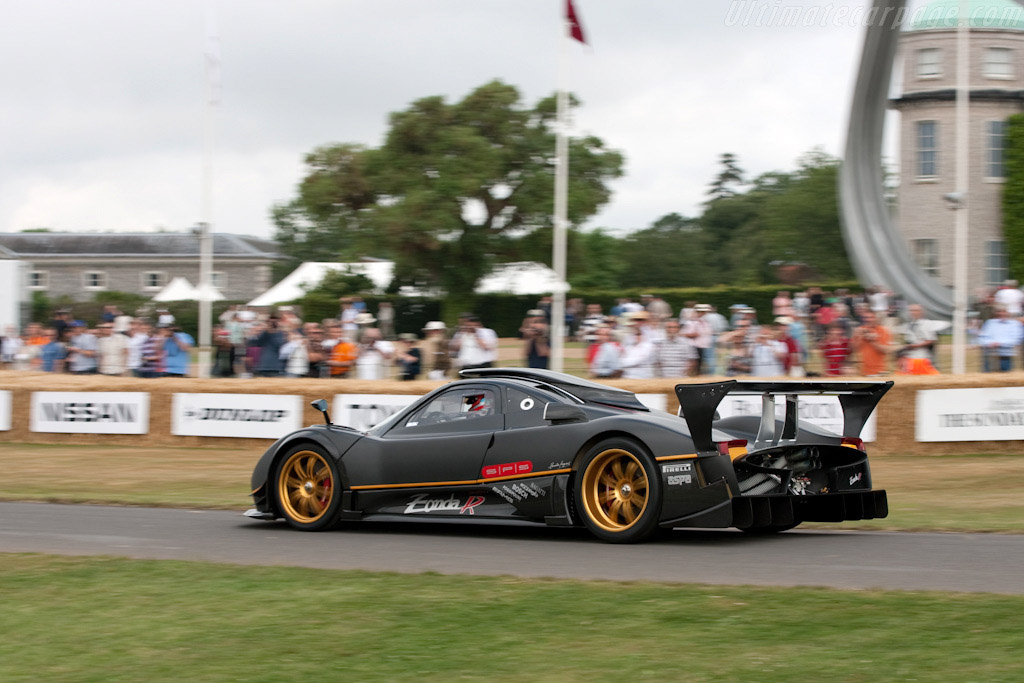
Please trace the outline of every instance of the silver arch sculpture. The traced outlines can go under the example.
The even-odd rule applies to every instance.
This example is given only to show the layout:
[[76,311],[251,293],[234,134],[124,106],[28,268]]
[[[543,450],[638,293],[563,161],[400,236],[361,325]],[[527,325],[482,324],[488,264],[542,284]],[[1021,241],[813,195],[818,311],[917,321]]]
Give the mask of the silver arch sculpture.
[[874,0],[872,20],[868,24],[852,102],[844,161],[839,174],[839,188],[843,237],[856,274],[862,284],[883,286],[899,294],[912,303],[919,303],[934,316],[950,319],[953,315],[954,305],[952,292],[925,274],[912,259],[903,237],[891,220],[883,191],[882,162],[881,154],[889,88],[900,35],[900,27],[905,16],[906,0]]

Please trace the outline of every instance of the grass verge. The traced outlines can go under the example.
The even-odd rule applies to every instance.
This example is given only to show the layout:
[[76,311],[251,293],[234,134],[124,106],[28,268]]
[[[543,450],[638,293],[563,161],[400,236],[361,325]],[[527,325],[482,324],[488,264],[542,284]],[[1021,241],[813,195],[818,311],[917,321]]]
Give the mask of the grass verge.
[[[262,452],[246,449],[155,448],[37,445],[1,443],[0,448],[0,500],[22,500],[233,509],[242,509],[252,503],[248,496],[251,471]],[[819,526],[826,528],[893,530],[976,531],[1024,534],[1024,456],[889,456],[872,459],[874,485],[889,491],[890,517],[879,520]]]
[[4,619],[0,621],[0,680],[238,680],[257,681],[330,680],[389,681],[401,680],[614,681],[621,680],[760,681],[834,680],[962,680],[1017,681],[1024,678],[1024,597],[928,593],[752,588],[407,575],[34,555],[0,555],[0,592],[4,597]]

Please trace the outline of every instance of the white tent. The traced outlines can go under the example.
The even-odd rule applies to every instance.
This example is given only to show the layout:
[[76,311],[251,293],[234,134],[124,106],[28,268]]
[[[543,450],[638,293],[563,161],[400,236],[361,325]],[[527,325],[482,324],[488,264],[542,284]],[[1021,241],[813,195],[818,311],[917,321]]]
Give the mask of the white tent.
[[199,292],[188,280],[182,277],[175,277],[158,293],[153,297],[153,301],[162,302],[192,300],[198,300]]
[[[269,306],[294,300],[303,296],[306,290],[317,286],[329,271],[348,271],[364,275],[372,281],[377,292],[383,292],[391,282],[394,270],[394,263],[390,261],[348,263],[305,262],[274,286],[248,303],[252,307]],[[476,293],[549,294],[560,286],[567,289],[567,285],[560,282],[555,271],[545,265],[534,262],[516,262],[499,265],[481,280],[476,289]],[[423,292],[409,292],[414,294]]]
[[348,271],[366,276],[373,282],[375,290],[382,292],[390,283],[393,277],[394,263],[390,261],[376,261],[372,262],[341,263],[323,262],[304,262],[291,273],[271,288],[248,303],[249,306],[269,306],[294,300],[303,296],[308,288],[316,287],[323,279],[327,273],[334,271]]
[[513,262],[496,266],[493,271],[479,282],[476,290],[476,294],[501,293],[510,293],[520,295],[541,294],[550,294],[559,289],[569,290],[567,284],[560,281],[554,270],[540,263],[534,262]]

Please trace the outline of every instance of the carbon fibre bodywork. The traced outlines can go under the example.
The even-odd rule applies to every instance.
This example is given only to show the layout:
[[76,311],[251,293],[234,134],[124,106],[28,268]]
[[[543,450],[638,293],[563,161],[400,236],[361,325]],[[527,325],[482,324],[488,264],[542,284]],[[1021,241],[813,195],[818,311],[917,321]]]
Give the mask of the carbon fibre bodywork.
[[[548,371],[499,368],[462,373],[465,378],[435,390],[365,433],[330,424],[303,428],[275,442],[258,462],[252,476],[253,517],[289,519],[279,472],[283,458],[303,448],[329,456],[341,482],[327,482],[341,502],[330,511],[337,520],[418,520],[582,526],[579,468],[604,444],[632,444],[642,453],[637,461],[660,482],[644,500],[643,515],[654,515],[659,526],[727,527],[781,529],[809,520],[836,521],[886,516],[884,491],[872,491],[866,455],[838,435],[796,423],[795,413],[776,421],[772,402],[771,429],[755,417],[715,420],[715,409],[724,396],[745,386],[734,382],[677,386],[683,417],[645,408],[632,393]],[[861,396],[843,405],[846,415],[868,415],[889,385],[833,385],[819,392]],[[812,383],[749,385],[766,397],[793,392],[812,393]],[[850,430],[859,432],[864,420],[848,418]],[[738,439],[757,446],[749,450],[734,445]],[[459,407],[464,412],[433,410],[437,407]]]

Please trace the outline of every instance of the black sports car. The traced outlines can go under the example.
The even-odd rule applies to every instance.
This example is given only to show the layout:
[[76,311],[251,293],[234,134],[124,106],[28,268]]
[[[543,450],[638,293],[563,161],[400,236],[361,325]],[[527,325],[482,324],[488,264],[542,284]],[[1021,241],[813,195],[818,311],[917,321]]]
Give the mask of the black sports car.
[[[892,382],[722,382],[676,385],[680,416],[648,409],[631,393],[560,373],[514,368],[462,370],[463,379],[439,388],[364,433],[329,422],[325,401],[314,402],[328,423],[293,432],[274,443],[258,462],[251,480],[255,508],[245,514],[262,519],[284,518],[296,529],[323,530],[342,520],[413,520],[535,524],[584,527],[608,542],[636,542],[662,527],[733,527],[757,533],[784,531],[806,521],[838,522],[887,516],[886,492],[872,489],[869,467],[860,436],[863,425]],[[844,434],[838,435],[798,421],[800,395],[837,394],[844,412]],[[716,408],[728,393],[761,394],[763,415],[718,418]],[[785,399],[785,417],[776,418],[775,397]]]

